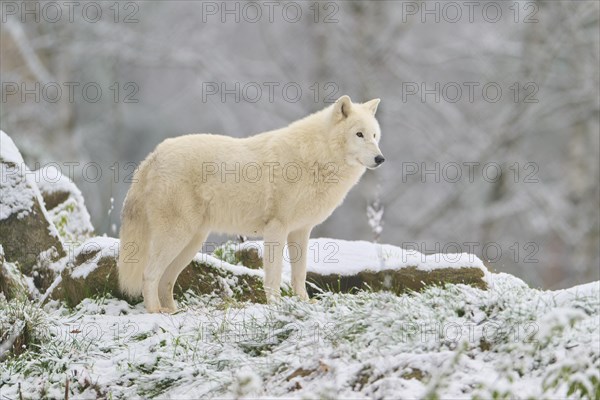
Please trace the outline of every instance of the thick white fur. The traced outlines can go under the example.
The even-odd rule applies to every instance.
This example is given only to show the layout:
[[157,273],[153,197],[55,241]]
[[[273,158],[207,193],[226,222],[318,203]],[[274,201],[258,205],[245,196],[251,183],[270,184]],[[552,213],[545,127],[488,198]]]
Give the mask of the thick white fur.
[[380,99],[361,104],[352,102],[348,96],[342,96],[333,105],[282,128],[242,139],[210,134],[192,134],[165,140],[140,164],[123,206],[121,233],[121,249],[118,264],[119,282],[122,291],[133,296],[143,294],[145,306],[148,312],[174,311],[173,286],[179,274],[199,250],[210,231],[251,236],[263,235],[265,243],[264,265],[265,277],[264,287],[269,301],[279,297],[284,244],[288,241],[291,253],[293,291],[304,300],[308,298],[305,287],[307,246],[311,229],[326,219],[343,200],[349,190],[355,185],[367,168],[376,168],[374,157],[382,155],[379,148],[380,128],[374,116]]

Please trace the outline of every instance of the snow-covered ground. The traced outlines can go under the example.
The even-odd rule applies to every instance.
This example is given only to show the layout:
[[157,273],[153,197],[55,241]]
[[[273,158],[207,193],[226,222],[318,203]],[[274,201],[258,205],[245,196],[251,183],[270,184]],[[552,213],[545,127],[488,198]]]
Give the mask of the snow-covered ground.
[[[172,315],[146,313],[142,304],[135,306],[109,297],[87,298],[72,310],[55,300],[39,305],[46,296],[35,296],[35,300],[15,299],[8,301],[0,294],[0,347],[11,347],[8,337],[25,327],[16,343],[20,350],[3,360],[4,348],[0,348],[0,400],[51,398],[129,399],[142,398],[301,398],[310,399],[371,398],[379,399],[440,398],[600,398],[600,281],[560,291],[539,291],[510,275],[489,273],[479,258],[468,254],[424,254],[390,245],[316,238],[309,243],[308,271],[323,274],[352,275],[364,270],[377,271],[410,267],[425,271],[451,267],[480,268],[488,285],[487,291],[464,285],[448,285],[402,295],[365,291],[352,294],[325,293],[307,303],[287,296],[275,305],[244,303],[211,295],[200,296],[188,292],[180,302],[180,311]],[[49,212],[41,208],[52,235],[77,247],[75,251],[50,266],[59,270],[84,249],[95,249],[99,252],[74,270],[71,277],[86,277],[102,256],[115,255],[119,240],[111,238],[89,238],[93,231],[81,194],[71,180],[61,178],[52,167],[37,171],[34,179],[10,138],[0,130],[0,159],[12,165],[2,164],[2,175],[10,175],[0,187],[3,195],[0,222],[15,213],[20,219],[29,216],[35,202],[43,205],[42,193],[66,192],[70,197]],[[199,253],[199,260],[237,274],[261,275],[262,271],[235,265],[235,247],[224,246],[218,257]],[[289,255],[284,260],[284,282],[290,282]],[[262,254],[263,242],[244,242],[243,247],[254,247]],[[23,168],[25,178],[15,173],[14,167]]]
[[0,323],[4,327],[19,319],[27,320],[31,344],[21,356],[2,362],[0,369],[0,399],[65,398],[66,383],[71,398],[274,398],[467,398],[597,398],[600,394],[600,283],[596,282],[560,291],[540,291],[507,274],[488,275],[489,291],[462,285],[428,288],[422,292],[398,296],[388,293],[326,294],[313,302],[302,302],[294,298],[285,298],[277,305],[239,303],[206,296],[188,295],[180,305],[182,310],[175,315],[147,314],[141,305],[134,307],[116,299],[87,299],[72,311],[54,301],[41,309],[30,303],[0,301]]

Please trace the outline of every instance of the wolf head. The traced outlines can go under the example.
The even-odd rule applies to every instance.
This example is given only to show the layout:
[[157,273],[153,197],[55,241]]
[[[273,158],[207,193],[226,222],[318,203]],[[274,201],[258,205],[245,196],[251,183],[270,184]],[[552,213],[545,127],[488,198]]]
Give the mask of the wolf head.
[[335,142],[344,150],[346,163],[352,166],[362,166],[371,169],[377,168],[385,160],[380,150],[378,145],[381,135],[380,127],[375,117],[375,115],[380,99],[374,99],[364,103],[353,103],[348,95],[344,95],[337,100],[331,107],[331,121],[333,126],[332,133],[335,137]]

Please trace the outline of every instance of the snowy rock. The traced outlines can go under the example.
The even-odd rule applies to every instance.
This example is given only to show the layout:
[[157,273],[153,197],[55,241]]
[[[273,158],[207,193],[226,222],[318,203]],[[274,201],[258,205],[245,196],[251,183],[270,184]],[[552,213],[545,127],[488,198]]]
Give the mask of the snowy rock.
[[35,181],[35,174],[29,170],[11,138],[0,130],[0,243],[3,247],[6,259],[18,264],[23,274],[33,278],[37,289],[45,290],[53,280],[55,272],[47,266],[65,255],[61,239],[45,208],[41,194]]
[[[398,294],[413,290],[419,290],[427,286],[448,283],[455,284],[459,283],[466,284],[483,289],[487,288],[486,277],[489,273],[480,259],[474,255],[465,253],[432,254],[426,255],[414,250],[406,249],[391,245],[374,243],[363,241],[349,241],[326,238],[309,240],[307,260],[307,290],[310,295],[323,291],[329,291],[346,293],[364,289],[376,291],[386,290]],[[262,241],[251,241],[236,245],[240,249],[224,251],[222,253],[234,253],[240,260],[249,259],[256,265],[262,266],[261,256],[264,246]],[[284,276],[291,277],[290,255],[285,253],[283,269]]]
[[[117,264],[119,244],[119,239],[103,237],[95,237],[87,240],[75,250],[61,273],[62,281],[53,293],[53,297],[57,299],[64,299],[69,305],[74,306],[80,303],[85,298],[109,295],[128,300],[120,291],[118,285]],[[263,277],[262,272],[225,262],[211,256],[199,253],[180,275],[176,284],[174,292],[176,297],[184,293],[188,290],[198,294],[213,294],[238,300],[265,303],[262,281]]]
[[375,271],[366,270],[353,275],[347,275],[333,274],[323,275],[313,272],[307,272],[308,291],[309,295],[320,292],[324,290],[343,293],[350,293],[357,290],[390,291],[396,294],[400,294],[412,291],[417,291],[432,285],[455,284],[465,284],[483,289],[487,288],[484,278],[484,273],[480,269],[471,267],[456,267],[440,268],[429,271],[424,271],[413,266],[400,269]]
[[74,183],[57,168],[54,166],[50,165],[35,171],[36,180],[45,204],[46,209],[64,242],[80,244],[87,239],[93,236],[94,229],[92,225],[89,213],[85,206],[84,199],[81,192]]
[[[352,242],[328,239],[313,239],[309,247],[315,250],[333,248],[335,252],[324,253],[324,264],[320,265],[316,257],[309,257],[307,280],[309,294],[324,292],[352,292],[362,289],[377,291],[388,291],[399,294],[433,285],[452,283],[460,283],[483,289],[487,288],[485,277],[486,269],[478,258],[468,255],[443,255],[459,261],[456,265],[430,256],[419,256],[413,253],[399,254],[404,250],[397,247],[363,242]],[[212,294],[241,301],[264,302],[262,259],[262,242],[247,242],[239,244],[230,243],[216,250],[214,256],[199,253],[179,277],[175,289],[176,297],[189,290],[197,294]],[[63,299],[72,306],[79,304],[85,298],[103,296],[109,294],[118,298],[127,299],[119,292],[116,267],[119,245],[118,239],[102,237],[90,238],[76,249],[62,272],[62,281],[59,288],[55,290],[54,297]],[[290,284],[290,263],[284,261],[283,284]],[[378,247],[386,249],[385,260],[377,260]]]

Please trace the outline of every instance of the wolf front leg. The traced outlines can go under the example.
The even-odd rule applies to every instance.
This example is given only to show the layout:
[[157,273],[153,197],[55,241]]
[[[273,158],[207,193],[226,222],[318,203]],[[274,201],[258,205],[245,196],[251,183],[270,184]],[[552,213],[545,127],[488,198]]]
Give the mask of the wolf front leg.
[[304,228],[290,232],[288,236],[288,249],[292,270],[292,287],[295,294],[303,300],[308,300],[308,295],[306,289],[306,275],[307,261],[308,245],[311,229],[312,228]]
[[281,277],[282,271],[283,254],[287,233],[282,225],[277,222],[270,222],[265,229],[264,238],[264,253],[263,257],[264,273],[264,287],[267,300],[270,303],[279,299],[281,295],[280,294]]

